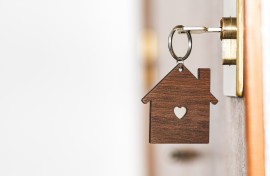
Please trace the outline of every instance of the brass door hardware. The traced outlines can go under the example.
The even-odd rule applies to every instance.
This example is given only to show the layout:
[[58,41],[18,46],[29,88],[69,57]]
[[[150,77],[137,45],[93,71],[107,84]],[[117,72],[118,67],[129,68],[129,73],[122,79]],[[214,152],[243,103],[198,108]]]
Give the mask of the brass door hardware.
[[[190,52],[192,47],[192,39],[190,34],[194,34],[211,33],[216,32],[216,33],[220,32],[220,38],[222,41],[222,64],[225,65],[231,65],[229,66],[235,65],[236,70],[235,79],[236,80],[235,87],[235,96],[242,97],[243,95],[243,19],[242,15],[238,15],[239,18],[233,17],[223,17],[220,21],[220,27],[211,28],[202,26],[195,27],[179,25],[174,28],[173,32],[177,32],[180,34],[184,33],[187,34],[189,42],[189,49],[187,53],[188,56]],[[169,45],[169,48],[172,55],[174,55],[174,53]],[[169,36],[169,43],[170,45],[171,39]],[[233,96],[232,94],[228,96]],[[179,60],[183,59],[184,57]],[[171,36],[174,34],[170,35]]]
[[222,30],[220,34],[220,38],[221,40],[226,39],[236,39],[237,37],[237,22],[236,18],[230,17],[223,17],[220,21],[220,25]]
[[236,18],[230,17],[223,17],[220,22],[220,27],[210,27],[198,26],[194,27],[188,26],[183,26],[181,25],[177,26],[178,33],[184,33],[187,31],[188,31],[192,34],[198,34],[210,32],[220,32],[220,39],[236,39],[237,35],[237,22]]
[[[220,36],[221,41],[222,40],[225,40],[225,42],[223,42],[223,46],[224,45],[229,42],[230,47],[233,44],[231,43],[235,43],[237,38],[237,19],[235,18],[230,17],[226,17],[221,19],[220,23],[223,30],[223,31]],[[226,46],[226,50],[232,50],[234,51],[229,51],[229,54],[223,55],[222,60],[222,64],[225,65],[236,65],[236,54],[234,54],[236,50],[236,48],[230,48]]]

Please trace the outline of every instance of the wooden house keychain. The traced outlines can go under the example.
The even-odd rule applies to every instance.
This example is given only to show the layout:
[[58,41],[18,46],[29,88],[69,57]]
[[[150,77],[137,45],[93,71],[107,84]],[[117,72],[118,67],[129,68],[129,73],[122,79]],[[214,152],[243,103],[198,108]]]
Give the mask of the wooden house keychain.
[[[198,69],[198,80],[184,65],[184,63],[178,63],[188,58],[192,48],[192,38],[189,30],[183,30],[183,26],[176,26],[171,32],[169,36],[169,42],[168,47],[173,58],[177,60],[178,64],[144,97],[142,98],[142,102],[146,104],[146,103],[150,102],[150,131],[149,138],[150,143],[209,143],[209,130],[210,102],[213,104],[217,104],[218,100],[210,93],[210,68],[202,68]],[[186,33],[188,40],[188,50],[184,57],[177,57],[173,50],[172,43],[173,36],[176,31],[182,33]]]

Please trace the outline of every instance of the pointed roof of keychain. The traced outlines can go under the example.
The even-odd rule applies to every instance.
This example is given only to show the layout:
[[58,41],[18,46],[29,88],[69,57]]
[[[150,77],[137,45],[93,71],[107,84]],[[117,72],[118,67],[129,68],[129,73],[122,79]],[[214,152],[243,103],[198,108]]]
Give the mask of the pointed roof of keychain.
[[[183,65],[185,64],[180,63],[159,82],[146,96],[142,99],[143,103],[147,103],[149,101],[154,97],[160,97],[154,95],[160,95],[166,93],[166,91],[163,91],[164,88],[168,90],[171,89],[175,91],[182,92],[179,96],[183,95],[194,98],[198,97],[200,94],[200,98],[207,99],[213,104],[215,104],[219,101],[210,93],[210,69],[199,69],[198,76],[199,80]],[[174,59],[178,62],[187,59],[191,52],[192,48],[192,39],[191,35],[189,31],[184,30],[184,26],[178,25],[173,28],[169,36],[168,41],[168,47],[170,52]],[[173,36],[176,31],[179,33],[186,33],[188,40],[188,48],[186,53],[184,57],[179,57],[174,53],[172,43]],[[158,89],[162,89],[163,92],[159,92]],[[174,84],[170,84],[173,80]],[[171,92],[167,92],[170,96]],[[180,67],[183,70],[179,71]],[[172,87],[168,87],[169,84]],[[186,88],[184,91],[184,86]],[[200,82],[200,84],[196,83]],[[194,81],[197,80],[197,82]]]
[[204,68],[202,68],[198,69],[198,79],[182,64],[180,63],[175,67],[146,95],[142,98],[142,102],[146,104],[146,103],[155,99],[159,99],[162,96],[168,96],[173,94],[176,97],[180,97],[177,99],[181,100],[181,97],[184,96],[186,100],[188,96],[191,102],[194,98],[197,98],[211,102],[213,104],[217,104],[218,100],[211,94],[210,89],[210,69]]

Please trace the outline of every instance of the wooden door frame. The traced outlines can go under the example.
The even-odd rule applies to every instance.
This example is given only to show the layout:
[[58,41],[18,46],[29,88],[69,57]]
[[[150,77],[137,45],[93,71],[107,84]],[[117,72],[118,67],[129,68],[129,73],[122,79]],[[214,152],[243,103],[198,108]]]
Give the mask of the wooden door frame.
[[245,0],[244,5],[244,30],[245,28],[244,35],[244,77],[245,84],[244,88],[245,94],[246,116],[246,134],[247,140],[248,176],[264,176],[265,174],[264,144],[264,126],[263,103],[263,90],[262,53],[262,49],[261,20],[262,22],[261,13],[261,0]]

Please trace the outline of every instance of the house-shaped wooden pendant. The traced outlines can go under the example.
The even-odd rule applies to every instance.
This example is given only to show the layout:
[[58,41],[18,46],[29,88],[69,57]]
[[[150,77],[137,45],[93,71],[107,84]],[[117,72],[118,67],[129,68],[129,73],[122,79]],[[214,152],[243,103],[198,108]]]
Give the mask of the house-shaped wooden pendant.
[[[210,93],[210,69],[198,69],[198,79],[182,64],[178,64],[175,68],[162,79],[141,101],[146,104],[150,101],[150,143],[209,143],[209,127],[210,103],[215,104],[219,101]],[[185,111],[179,116],[176,115],[178,109]]]

